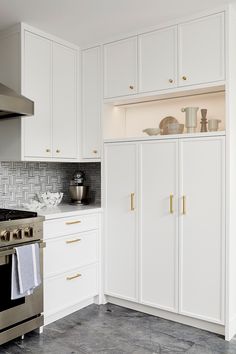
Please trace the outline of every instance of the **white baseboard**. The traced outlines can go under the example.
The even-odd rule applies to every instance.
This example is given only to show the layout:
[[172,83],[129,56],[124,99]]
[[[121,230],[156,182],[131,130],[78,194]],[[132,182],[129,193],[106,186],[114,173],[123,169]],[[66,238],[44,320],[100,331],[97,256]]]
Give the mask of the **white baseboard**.
[[228,342],[229,341],[236,335],[236,316],[231,319],[230,318],[229,325],[226,325],[225,334],[225,338]]
[[93,297],[88,299],[87,299],[77,304],[70,307],[68,307],[60,311],[53,314],[50,314],[49,316],[45,316],[44,314],[44,326],[45,326],[68,315],[81,309],[88,306],[89,305],[94,303],[95,298]]
[[140,304],[125,300],[113,297],[106,295],[106,302],[107,302],[138,311],[163,318],[180,323],[205,330],[223,335],[225,335],[225,326],[223,325],[212,323],[205,321],[186,316],[167,311]]

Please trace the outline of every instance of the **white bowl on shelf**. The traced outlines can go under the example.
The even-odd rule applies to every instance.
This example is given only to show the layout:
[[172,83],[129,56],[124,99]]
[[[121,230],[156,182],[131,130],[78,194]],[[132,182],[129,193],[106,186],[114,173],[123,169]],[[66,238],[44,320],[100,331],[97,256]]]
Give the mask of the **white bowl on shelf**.
[[158,128],[147,128],[142,131],[150,136],[154,136],[160,134],[160,129]]

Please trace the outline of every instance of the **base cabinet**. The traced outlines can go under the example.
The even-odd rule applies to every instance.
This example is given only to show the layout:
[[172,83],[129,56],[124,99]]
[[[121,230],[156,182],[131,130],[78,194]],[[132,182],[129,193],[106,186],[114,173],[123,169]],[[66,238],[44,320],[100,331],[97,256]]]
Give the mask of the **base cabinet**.
[[46,242],[46,246],[44,254],[44,311],[45,325],[69,314],[89,304],[94,302],[94,297],[99,294],[99,249],[100,217],[98,214],[82,215],[77,214],[72,217],[64,217],[45,221],[44,226],[44,238]]
[[87,267],[75,269],[72,273],[72,271],[65,274],[59,275],[52,278],[47,278],[44,283],[45,292],[44,309],[45,315],[47,321],[47,317],[59,312],[66,308],[70,308],[90,297],[96,296],[98,292],[98,288],[97,284],[98,282],[97,269],[97,265],[92,265]]
[[[106,269],[107,295],[132,301],[216,324],[224,324],[225,258],[225,206],[224,153],[225,137],[211,137],[207,138],[186,138],[132,143],[105,143],[106,185]],[[134,214],[129,210],[128,197],[134,190],[136,201]],[[138,294],[134,292],[135,280],[138,285]],[[136,222],[132,217],[137,220],[137,228],[133,227]],[[139,186],[134,189],[134,182]]]

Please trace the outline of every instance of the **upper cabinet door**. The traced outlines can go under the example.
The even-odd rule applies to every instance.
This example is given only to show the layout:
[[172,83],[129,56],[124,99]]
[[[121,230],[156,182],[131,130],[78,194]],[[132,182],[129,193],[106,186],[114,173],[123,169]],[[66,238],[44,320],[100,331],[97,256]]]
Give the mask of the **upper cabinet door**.
[[208,83],[225,79],[224,46],[224,13],[218,13],[220,14],[213,15],[179,25],[179,85],[182,86],[197,84]]
[[26,31],[25,33],[24,72],[24,81],[23,94],[33,100],[35,105],[35,112],[33,117],[26,117],[23,119],[24,135],[24,156],[29,157],[51,157],[51,152],[52,148],[51,143],[51,83],[51,41]]
[[111,43],[104,46],[104,98],[123,96],[129,95],[137,93],[137,36]]
[[77,92],[76,87],[77,75],[76,68],[77,54],[75,50],[57,43],[53,43],[53,157],[58,158],[76,158],[77,154],[77,114],[76,110]]
[[94,158],[100,158],[101,142],[101,71],[101,47],[95,47],[83,51],[82,54],[82,138],[82,142],[83,146],[82,151],[82,157],[87,159]]
[[168,28],[167,28],[144,34],[139,36],[139,86],[140,92],[156,91],[164,89],[172,88],[177,86],[177,26]]
[[224,138],[208,138],[183,139],[180,143],[180,200],[181,204],[180,233],[180,313],[188,316],[195,317],[212,322],[223,323],[224,317],[224,286],[225,258],[224,254],[225,250],[225,235],[224,226],[225,200],[224,181],[225,177],[224,158],[225,154],[224,147]]

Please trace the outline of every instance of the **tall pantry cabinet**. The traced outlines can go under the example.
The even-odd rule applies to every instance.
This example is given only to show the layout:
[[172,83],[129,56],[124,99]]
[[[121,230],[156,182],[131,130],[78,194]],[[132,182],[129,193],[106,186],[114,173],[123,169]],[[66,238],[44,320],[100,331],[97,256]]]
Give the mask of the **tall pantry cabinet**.
[[224,216],[225,212],[224,200],[225,196],[224,161],[225,137],[184,138],[163,140],[141,141],[126,143],[105,143],[106,215],[106,283],[105,294],[131,300],[146,305],[219,324],[224,323],[224,284],[225,260],[224,256],[225,244]]
[[137,200],[136,198],[138,185],[137,184],[137,145],[132,144],[113,144],[105,148],[106,170],[106,176],[107,180],[106,187],[106,193],[107,197],[106,202],[107,207],[106,220],[106,227],[107,240],[105,248],[106,260],[106,288],[112,295],[135,301],[137,300],[137,207]]

